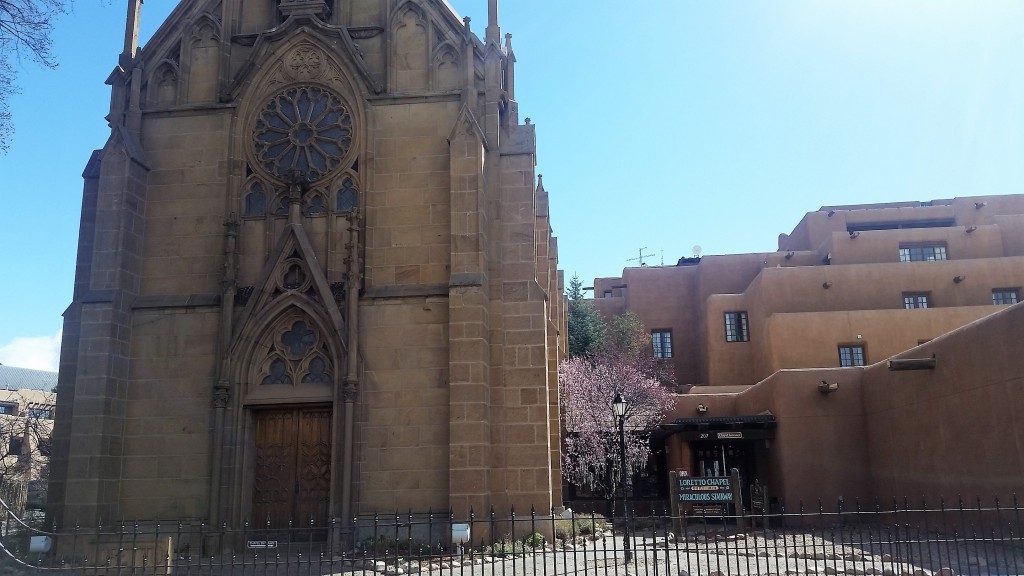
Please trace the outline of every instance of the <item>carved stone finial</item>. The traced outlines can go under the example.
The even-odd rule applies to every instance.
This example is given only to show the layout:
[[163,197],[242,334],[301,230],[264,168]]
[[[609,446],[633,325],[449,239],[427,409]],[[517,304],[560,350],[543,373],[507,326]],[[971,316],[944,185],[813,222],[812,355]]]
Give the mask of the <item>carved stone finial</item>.
[[511,33],[506,33],[505,36],[505,48],[507,52],[511,52],[512,51],[512,47],[511,43],[512,35]]
[[526,117],[524,121],[526,125],[530,125],[532,121],[530,117]]

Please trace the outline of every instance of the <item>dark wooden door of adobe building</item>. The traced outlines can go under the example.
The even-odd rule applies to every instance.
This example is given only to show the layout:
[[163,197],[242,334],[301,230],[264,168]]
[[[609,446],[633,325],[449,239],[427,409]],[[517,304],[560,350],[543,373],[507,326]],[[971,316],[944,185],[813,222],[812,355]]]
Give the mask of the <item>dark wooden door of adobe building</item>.
[[286,528],[291,520],[296,527],[326,526],[328,519],[331,452],[331,409],[323,407],[262,410],[255,412],[256,432],[256,454],[253,491],[253,527],[267,526],[268,520],[272,528]]

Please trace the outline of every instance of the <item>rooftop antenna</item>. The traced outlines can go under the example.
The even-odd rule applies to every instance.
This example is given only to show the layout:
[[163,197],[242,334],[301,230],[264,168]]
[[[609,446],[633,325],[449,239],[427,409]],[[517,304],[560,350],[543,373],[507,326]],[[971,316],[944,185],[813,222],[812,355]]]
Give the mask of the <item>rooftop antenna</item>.
[[643,251],[648,249],[647,247],[643,247],[639,249],[637,258],[633,258],[627,259],[627,262],[638,261],[639,266],[643,267],[647,266],[643,259],[649,257],[654,255],[652,254],[644,254]]

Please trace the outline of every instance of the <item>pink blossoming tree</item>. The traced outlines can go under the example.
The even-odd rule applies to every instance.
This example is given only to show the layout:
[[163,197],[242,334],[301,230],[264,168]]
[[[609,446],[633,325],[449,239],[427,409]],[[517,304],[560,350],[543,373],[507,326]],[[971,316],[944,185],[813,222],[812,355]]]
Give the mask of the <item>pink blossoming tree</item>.
[[611,404],[615,395],[620,392],[628,405],[625,415],[626,471],[631,475],[645,466],[650,454],[649,433],[662,419],[673,404],[672,394],[647,370],[651,367],[642,362],[640,366],[626,354],[597,353],[594,358],[580,357],[572,358],[562,363],[559,368],[561,409],[565,431],[564,439],[563,472],[572,484],[601,493],[610,499],[620,488],[618,423]]

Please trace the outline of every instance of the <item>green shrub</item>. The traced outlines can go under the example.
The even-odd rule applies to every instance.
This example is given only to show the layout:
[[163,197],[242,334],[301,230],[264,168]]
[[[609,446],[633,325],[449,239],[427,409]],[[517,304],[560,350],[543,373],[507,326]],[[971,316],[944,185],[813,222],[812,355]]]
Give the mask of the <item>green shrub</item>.
[[554,526],[554,534],[556,539],[567,541],[574,537],[574,527],[572,521],[565,519],[556,519]]
[[603,516],[597,515],[590,515],[584,516],[576,516],[574,520],[577,533],[581,535],[591,535],[596,533],[596,531],[604,527],[607,522]]
[[524,543],[529,547],[535,549],[539,548],[544,546],[545,542],[545,538],[540,532],[535,532],[524,538]]
[[513,540],[510,534],[507,534],[487,548],[486,553],[496,556],[519,555],[523,555],[527,553],[526,545],[521,541]]

